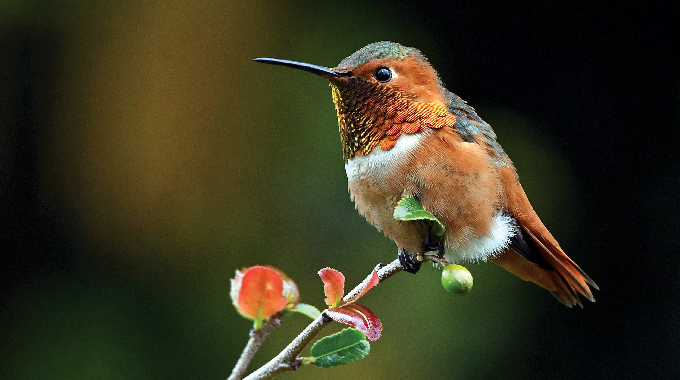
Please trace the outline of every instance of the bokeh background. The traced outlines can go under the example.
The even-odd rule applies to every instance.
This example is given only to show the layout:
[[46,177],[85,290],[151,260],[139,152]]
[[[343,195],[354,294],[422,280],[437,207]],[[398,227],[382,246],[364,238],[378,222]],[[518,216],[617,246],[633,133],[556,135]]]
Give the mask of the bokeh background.
[[[256,264],[273,264],[298,281],[305,302],[323,306],[322,284],[315,271],[328,265],[346,273],[348,284],[357,284],[376,263],[392,261],[397,248],[358,216],[348,197],[337,124],[328,86],[321,78],[293,70],[253,63],[252,57],[271,56],[332,66],[367,43],[387,39],[422,49],[450,89],[468,101],[492,125],[518,169],[523,185],[539,214],[572,258],[601,286],[596,303],[570,311],[540,288],[519,280],[490,263],[468,265],[475,278],[475,290],[463,299],[446,293],[439,284],[439,272],[426,267],[415,276],[400,273],[361,300],[381,317],[385,332],[364,361],[327,370],[308,367],[280,378],[459,379],[680,379],[680,161],[678,153],[680,118],[679,1],[634,1],[608,5],[584,1],[561,2],[301,1],[122,1],[118,2],[3,0],[0,7],[0,379],[225,379],[246,342],[250,325],[232,309],[228,282],[236,269]],[[288,316],[255,357],[251,370],[266,362],[308,323],[302,315]]]

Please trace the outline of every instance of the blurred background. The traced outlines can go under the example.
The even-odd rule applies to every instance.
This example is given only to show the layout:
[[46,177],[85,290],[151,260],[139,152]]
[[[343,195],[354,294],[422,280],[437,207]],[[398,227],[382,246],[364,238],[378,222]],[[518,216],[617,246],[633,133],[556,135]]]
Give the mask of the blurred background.
[[[236,314],[229,297],[229,281],[236,269],[257,264],[276,265],[299,284],[304,302],[323,306],[323,291],[317,270],[328,265],[345,273],[349,287],[359,282],[376,263],[395,259],[396,247],[356,213],[348,195],[336,118],[327,82],[304,72],[252,63],[252,57],[271,56],[331,66],[370,42],[390,40],[422,49],[449,88],[471,104],[494,129],[515,164],[533,206],[567,252],[600,286],[596,302],[581,309],[567,309],[539,287],[523,282],[491,263],[468,265],[476,284],[469,297],[450,296],[439,284],[439,271],[426,267],[416,275],[398,274],[362,299],[383,321],[384,334],[364,361],[327,370],[308,367],[280,378],[461,379],[573,379],[680,378],[680,161],[677,150],[680,139],[679,1],[624,2],[612,7],[584,1],[503,2],[359,1],[223,1],[120,2],[3,0],[0,7],[0,379],[226,379],[247,340],[251,323]],[[296,314],[270,336],[250,367],[251,371],[272,357],[309,322]]]

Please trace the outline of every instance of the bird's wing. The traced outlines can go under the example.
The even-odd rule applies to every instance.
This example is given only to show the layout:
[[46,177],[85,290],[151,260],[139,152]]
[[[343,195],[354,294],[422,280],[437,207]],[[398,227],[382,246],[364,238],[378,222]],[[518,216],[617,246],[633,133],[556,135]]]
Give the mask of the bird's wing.
[[595,283],[573,260],[568,257],[534,211],[517,179],[516,173],[509,168],[503,168],[501,172],[506,186],[507,211],[517,220],[519,231],[511,243],[511,247],[515,252],[506,252],[499,256],[494,261],[523,279],[532,281],[548,289],[563,303],[568,306],[581,305],[577,294],[581,294],[590,301],[595,301],[590,287],[599,289]]
[[445,94],[448,104],[448,111],[456,117],[456,121],[454,128],[464,141],[482,145],[487,151],[497,165],[502,166],[510,166],[512,165],[507,155],[496,140],[496,135],[491,126],[479,117],[473,107],[469,106],[465,101],[458,96],[446,90]]

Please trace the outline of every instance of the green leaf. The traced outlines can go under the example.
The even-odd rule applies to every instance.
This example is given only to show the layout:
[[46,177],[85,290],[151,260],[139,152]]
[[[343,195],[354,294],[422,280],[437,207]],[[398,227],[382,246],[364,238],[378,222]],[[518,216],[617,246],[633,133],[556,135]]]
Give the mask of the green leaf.
[[315,307],[311,305],[302,303],[298,303],[294,308],[290,309],[290,311],[300,313],[305,315],[309,317],[314,320],[315,319],[320,315],[320,311]]
[[329,367],[346,364],[350,363],[363,358],[370,352],[370,345],[365,336],[362,332],[356,329],[349,328],[332,335],[322,338],[313,345],[310,352],[315,365],[321,367]]
[[423,208],[422,204],[413,196],[408,196],[401,199],[398,203],[394,211],[394,219],[405,221],[422,220],[430,220],[434,222],[431,230],[431,234],[438,237],[442,237],[444,235],[445,229],[444,225],[432,214]]

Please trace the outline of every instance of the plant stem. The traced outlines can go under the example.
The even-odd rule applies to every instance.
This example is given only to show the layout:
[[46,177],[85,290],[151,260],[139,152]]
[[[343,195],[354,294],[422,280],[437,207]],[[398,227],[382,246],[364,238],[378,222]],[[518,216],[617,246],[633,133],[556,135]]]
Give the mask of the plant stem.
[[[320,316],[307,326],[285,349],[263,366],[249,375],[243,380],[256,380],[269,379],[281,373],[298,369],[302,363],[298,356],[317,334],[332,321],[322,312]],[[376,266],[379,282],[383,281],[402,270],[401,263],[397,259],[385,266],[380,265]],[[343,298],[344,302],[350,299],[357,294],[369,283],[372,276],[372,271],[365,279]]]
[[270,317],[260,330],[256,330],[256,328],[251,329],[249,340],[233,370],[228,380],[239,380],[245,374],[247,367],[264,340],[273,330],[273,329],[281,324],[280,318],[282,314],[282,311]]

